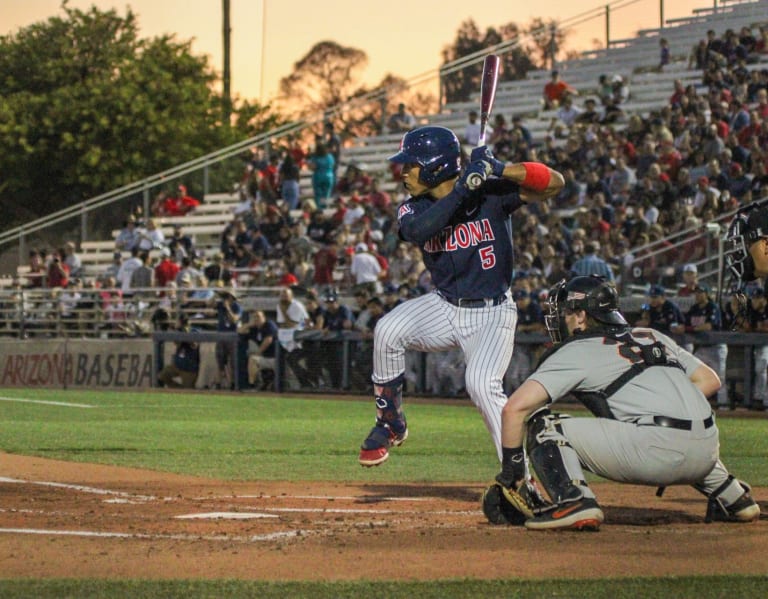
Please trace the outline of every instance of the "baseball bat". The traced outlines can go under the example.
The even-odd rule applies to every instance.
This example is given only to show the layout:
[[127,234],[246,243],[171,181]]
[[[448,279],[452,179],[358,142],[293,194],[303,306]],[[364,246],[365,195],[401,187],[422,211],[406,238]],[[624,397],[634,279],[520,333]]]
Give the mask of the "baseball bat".
[[[497,88],[500,60],[498,55],[493,54],[489,54],[484,59],[481,83],[480,114],[480,132],[477,147],[485,145],[487,126],[492,110]],[[474,175],[467,178],[467,186],[471,189],[477,189],[483,182],[481,175]]]
[[498,55],[493,54],[489,54],[484,59],[482,76],[481,81],[480,122],[480,131],[478,147],[485,145],[486,131],[495,98],[498,79],[500,59]]

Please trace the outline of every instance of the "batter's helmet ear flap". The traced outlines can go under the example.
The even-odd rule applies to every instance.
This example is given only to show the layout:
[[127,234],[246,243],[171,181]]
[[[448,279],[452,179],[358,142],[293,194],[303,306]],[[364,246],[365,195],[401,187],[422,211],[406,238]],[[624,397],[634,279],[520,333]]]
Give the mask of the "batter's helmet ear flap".
[[457,137],[451,130],[444,127],[434,126],[424,126],[412,130],[406,133],[402,139],[399,153],[388,158],[390,162],[401,164],[416,164],[420,166],[420,173],[419,180],[429,188],[435,187],[441,183],[458,175],[461,167],[461,148]]

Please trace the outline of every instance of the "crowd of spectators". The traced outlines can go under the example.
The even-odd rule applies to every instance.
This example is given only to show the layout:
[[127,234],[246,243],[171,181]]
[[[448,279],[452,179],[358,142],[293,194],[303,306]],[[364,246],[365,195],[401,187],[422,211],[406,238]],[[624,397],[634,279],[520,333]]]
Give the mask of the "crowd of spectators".
[[[571,273],[601,273],[623,288],[679,290],[695,297],[698,283],[685,279],[716,248],[717,236],[703,236],[677,247],[664,239],[676,234],[706,232],[705,226],[737,207],[768,195],[768,69],[759,66],[768,49],[766,28],[761,26],[756,36],[750,26],[718,35],[712,30],[690,52],[689,67],[702,71],[697,84],[672,83],[667,102],[645,115],[626,109],[632,93],[622,74],[603,74],[592,89],[574,89],[555,71],[543,91],[543,109],[552,117],[545,138],[535,140],[521,115],[496,114],[487,141],[497,158],[511,162],[540,161],[563,173],[566,185],[555,199],[518,210],[513,216],[516,258],[515,292],[536,305],[545,289]],[[360,311],[368,312],[370,300],[385,313],[394,302],[430,291],[431,285],[418,248],[398,241],[396,211],[403,192],[389,193],[392,171],[372,171],[364,164],[343,161],[342,143],[329,121],[306,150],[298,137],[288,138],[283,146],[256,147],[248,158],[240,185],[241,202],[233,209],[232,221],[222,229],[218,250],[202,254],[180,224],[167,239],[153,219],[170,214],[182,218],[200,204],[179,185],[174,196],[159,195],[148,218],[129,216],[116,239],[113,264],[93,280],[85,280],[73,244],[42,256],[38,250],[29,257],[30,285],[68,289],[70,283],[91,288],[103,313],[116,321],[130,313],[142,314],[142,294],[156,287],[155,296],[187,308],[191,319],[200,314],[210,318],[219,291],[250,286],[280,286],[310,304],[337,288],[367,295]],[[391,132],[402,132],[417,124],[403,104],[387,123]],[[470,112],[466,130],[457,132],[465,144],[474,145],[479,131],[476,112]],[[312,197],[301,198],[299,180],[303,168],[312,170]],[[665,70],[676,50],[662,39],[659,70]],[[316,385],[301,368],[304,358],[296,362],[297,375],[310,385]],[[339,384],[338,371],[325,368],[329,384]],[[67,297],[68,313],[72,313],[73,297]],[[161,322],[177,321],[169,312]]]

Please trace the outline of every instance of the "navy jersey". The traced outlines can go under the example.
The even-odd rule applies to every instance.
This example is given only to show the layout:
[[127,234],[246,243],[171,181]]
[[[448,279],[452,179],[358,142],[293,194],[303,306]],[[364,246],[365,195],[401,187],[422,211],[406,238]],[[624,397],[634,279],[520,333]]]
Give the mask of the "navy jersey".
[[665,300],[663,304],[658,308],[650,307],[646,308],[649,319],[649,327],[669,335],[670,333],[670,326],[674,324],[680,324],[685,322],[685,318],[680,309],[677,305],[669,300]]
[[245,336],[247,340],[255,342],[259,347],[266,338],[271,337],[272,341],[262,353],[263,356],[268,358],[275,357],[276,342],[278,338],[278,326],[271,320],[267,320],[262,326],[257,328],[255,327],[249,329]]
[[722,321],[720,308],[715,302],[710,300],[703,306],[694,303],[687,312],[685,316],[685,322],[686,326],[695,327],[705,323],[710,323],[713,331],[718,331],[722,329]]
[[750,327],[752,331],[757,331],[760,324],[768,320],[768,304],[761,310],[755,310],[751,301],[748,302],[747,317]]
[[325,325],[328,330],[333,331],[343,331],[344,329],[343,324],[345,320],[354,321],[354,317],[350,308],[342,304],[340,304],[335,312],[327,309],[325,316]]
[[518,308],[518,325],[529,325],[539,323],[543,325],[545,321],[542,309],[538,302],[530,301],[527,307],[523,309]]
[[400,234],[403,239],[420,245],[424,263],[437,290],[448,298],[481,298],[496,297],[508,291],[512,280],[513,264],[512,230],[509,215],[524,203],[520,198],[518,184],[504,179],[491,179],[481,189],[463,200],[453,191],[439,201],[427,194],[409,198],[397,209]]

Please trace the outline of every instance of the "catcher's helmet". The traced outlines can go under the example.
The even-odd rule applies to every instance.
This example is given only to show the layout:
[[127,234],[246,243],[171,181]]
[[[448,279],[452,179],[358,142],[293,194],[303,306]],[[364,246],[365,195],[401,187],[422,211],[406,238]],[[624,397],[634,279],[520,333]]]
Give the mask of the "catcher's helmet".
[[407,132],[402,139],[399,152],[388,158],[390,162],[401,164],[418,164],[420,168],[419,180],[428,188],[432,188],[449,179],[458,175],[461,167],[461,149],[459,141],[455,134],[448,128],[437,126],[423,126]]
[[619,303],[617,291],[600,276],[577,276],[568,281],[562,280],[550,289],[548,299],[548,313],[544,316],[548,332],[553,342],[558,343],[568,336],[564,318],[566,310],[583,310],[596,321],[609,327],[625,327],[629,325],[619,310]]
[[734,280],[734,290],[739,291],[744,281],[751,281],[756,278],[753,259],[749,253],[750,246],[756,241],[764,237],[768,237],[768,207],[759,202],[737,212],[731,222],[726,233],[724,252],[726,271],[730,273]]

